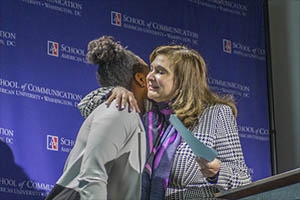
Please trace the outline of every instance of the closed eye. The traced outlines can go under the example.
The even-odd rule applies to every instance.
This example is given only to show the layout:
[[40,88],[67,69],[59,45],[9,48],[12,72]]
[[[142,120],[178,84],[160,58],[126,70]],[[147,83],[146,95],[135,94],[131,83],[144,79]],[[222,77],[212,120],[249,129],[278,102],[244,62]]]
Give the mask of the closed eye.
[[152,65],[150,68],[150,72],[154,72],[161,75],[166,74],[168,71],[163,67],[159,65],[154,67]]
[[163,73],[164,75],[165,71],[160,69],[156,71],[158,72],[157,73],[162,75]]

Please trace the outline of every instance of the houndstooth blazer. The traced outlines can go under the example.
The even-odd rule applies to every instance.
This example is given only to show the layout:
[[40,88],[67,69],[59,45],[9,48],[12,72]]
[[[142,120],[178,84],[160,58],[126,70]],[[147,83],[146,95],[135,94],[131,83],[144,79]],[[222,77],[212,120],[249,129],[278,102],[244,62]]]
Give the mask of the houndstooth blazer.
[[226,105],[217,104],[206,108],[199,118],[198,124],[193,131],[194,135],[201,141],[218,152],[218,158],[221,162],[221,167],[216,180],[210,180],[204,177],[199,169],[198,165],[195,160],[195,155],[185,141],[181,142],[176,151],[170,175],[169,184],[166,193],[166,199],[214,199],[214,193],[215,193],[221,190],[227,190],[251,183],[251,179],[244,158],[239,138],[236,120],[230,107]]

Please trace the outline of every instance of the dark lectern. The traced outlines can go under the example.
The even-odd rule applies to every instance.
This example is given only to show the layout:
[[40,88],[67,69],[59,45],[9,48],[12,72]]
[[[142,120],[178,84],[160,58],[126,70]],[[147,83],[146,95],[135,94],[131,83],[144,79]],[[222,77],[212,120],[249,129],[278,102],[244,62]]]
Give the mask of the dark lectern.
[[216,194],[217,199],[231,199],[254,200],[300,200],[300,168],[296,169],[279,174],[263,179],[257,181],[247,185],[227,191],[223,191]]

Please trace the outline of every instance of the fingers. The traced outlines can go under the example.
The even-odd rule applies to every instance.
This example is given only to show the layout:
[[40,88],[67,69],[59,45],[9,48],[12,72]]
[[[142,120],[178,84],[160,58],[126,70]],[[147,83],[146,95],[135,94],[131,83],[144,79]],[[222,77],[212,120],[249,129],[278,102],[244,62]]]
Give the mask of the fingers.
[[218,172],[220,168],[220,160],[216,159],[212,160],[214,161],[209,162],[206,160],[202,158],[196,158],[196,160],[199,166],[199,168],[202,173],[204,177],[211,177],[215,176]]
[[129,110],[130,112],[134,110],[135,108],[136,112],[140,113],[141,112],[138,106],[137,100],[136,99],[133,93],[129,91],[128,90],[126,94],[123,94],[121,104],[122,102],[122,109],[124,109],[127,105],[128,102],[129,106]]
[[129,97],[128,96],[126,93],[119,93],[118,95],[117,93],[111,101],[115,100],[116,102],[115,106],[120,110],[123,110],[127,105],[127,101]]
[[112,93],[113,94],[109,96],[109,97],[105,102],[106,105],[109,106],[115,98],[116,96],[116,95]]
[[114,99],[116,102],[116,107],[120,109],[118,110],[123,110],[125,107],[126,109],[127,104],[129,104],[129,109],[130,113],[134,109],[137,111],[135,112],[140,112],[137,101],[134,96],[133,93],[122,87],[118,86],[113,89],[110,96],[106,101],[105,103],[109,106]]
[[199,170],[201,171],[204,177],[212,177],[216,175],[218,173],[215,173],[212,171],[204,169]]
[[204,177],[209,177],[211,176],[211,172],[209,166],[209,162],[202,158],[196,158],[196,160],[199,166],[199,168],[202,173]]
[[136,99],[131,97],[130,95],[129,100],[129,109],[131,112],[134,108],[136,111],[136,112],[141,113],[141,112],[138,106]]
[[110,96],[108,98],[105,103],[108,107],[109,106],[119,93],[119,87],[115,87],[111,92]]
[[[127,93],[122,93],[122,95],[118,96],[117,95],[117,99],[120,106],[121,105],[122,106],[118,108],[121,110],[123,110],[127,105],[128,100],[129,102],[129,97],[131,92],[127,91]],[[130,108],[129,110],[131,111]]]

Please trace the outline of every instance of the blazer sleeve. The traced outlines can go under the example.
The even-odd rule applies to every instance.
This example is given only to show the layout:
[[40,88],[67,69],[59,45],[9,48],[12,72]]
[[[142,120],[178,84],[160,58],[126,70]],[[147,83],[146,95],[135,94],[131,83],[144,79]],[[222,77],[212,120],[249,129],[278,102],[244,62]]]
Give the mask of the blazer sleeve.
[[100,104],[104,103],[111,93],[111,92],[114,87],[110,86],[111,87],[102,87],[95,90],[94,90],[88,94],[79,102],[77,106],[81,114],[84,118],[86,118],[90,115],[93,110],[97,108]]
[[217,184],[221,186],[226,190],[251,183],[251,178],[247,167],[244,158],[238,132],[237,124],[236,119],[232,112],[231,108],[229,106],[221,105],[221,108],[219,109],[216,126],[216,130],[215,147],[218,152],[218,158],[221,162],[221,166],[218,175]]

